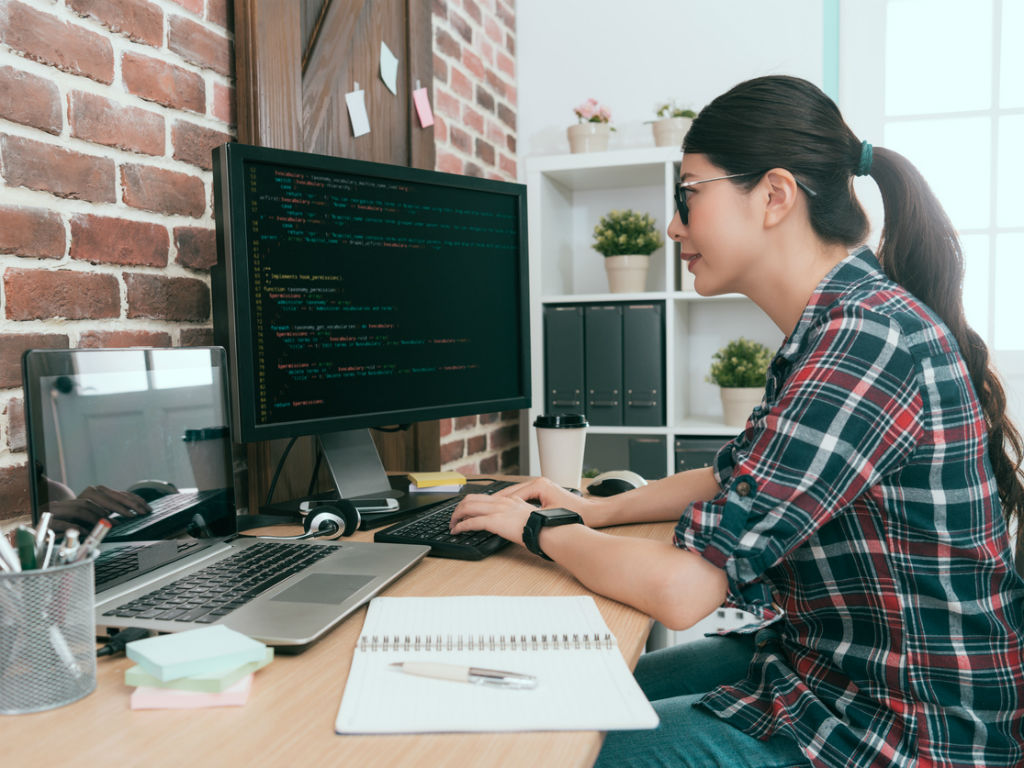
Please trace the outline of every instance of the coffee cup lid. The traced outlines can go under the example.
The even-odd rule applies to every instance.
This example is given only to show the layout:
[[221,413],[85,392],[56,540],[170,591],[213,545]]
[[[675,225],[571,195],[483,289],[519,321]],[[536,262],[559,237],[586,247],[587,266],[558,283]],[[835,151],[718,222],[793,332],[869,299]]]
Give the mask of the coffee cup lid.
[[534,427],[543,428],[576,428],[587,427],[588,423],[585,415],[576,413],[562,413],[564,414],[544,415],[538,415],[535,420]]

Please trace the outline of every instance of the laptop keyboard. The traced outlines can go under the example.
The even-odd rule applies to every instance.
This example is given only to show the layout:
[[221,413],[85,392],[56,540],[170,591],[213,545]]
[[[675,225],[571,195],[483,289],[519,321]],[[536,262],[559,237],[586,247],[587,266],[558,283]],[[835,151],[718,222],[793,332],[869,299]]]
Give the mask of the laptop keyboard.
[[[509,542],[496,534],[486,531],[472,531],[451,535],[449,528],[452,513],[463,497],[459,496],[409,521],[404,521],[376,533],[373,539],[377,542],[430,545],[430,556],[469,560],[480,560],[502,549]],[[515,483],[497,480],[479,493],[491,494]]]
[[307,543],[260,542],[107,612],[102,615],[126,618],[212,623],[248,602],[266,590],[321,559],[337,552],[337,548],[329,546],[311,546]]

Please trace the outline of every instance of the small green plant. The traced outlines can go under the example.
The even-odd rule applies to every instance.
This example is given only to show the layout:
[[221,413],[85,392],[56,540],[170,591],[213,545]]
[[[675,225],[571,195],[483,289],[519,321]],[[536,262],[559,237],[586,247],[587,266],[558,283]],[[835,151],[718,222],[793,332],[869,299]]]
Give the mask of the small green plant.
[[696,112],[690,109],[678,107],[674,101],[670,101],[656,105],[656,113],[657,117],[661,118],[678,117],[693,118],[697,116]]
[[655,224],[653,217],[646,213],[637,213],[630,209],[623,210],[613,210],[602,217],[593,232],[593,249],[605,257],[630,254],[649,255],[662,246],[663,239]]
[[729,342],[713,355],[711,368],[707,380],[712,383],[724,388],[747,387],[763,387],[766,383],[767,372],[772,356],[770,349],[763,344],[740,337]]

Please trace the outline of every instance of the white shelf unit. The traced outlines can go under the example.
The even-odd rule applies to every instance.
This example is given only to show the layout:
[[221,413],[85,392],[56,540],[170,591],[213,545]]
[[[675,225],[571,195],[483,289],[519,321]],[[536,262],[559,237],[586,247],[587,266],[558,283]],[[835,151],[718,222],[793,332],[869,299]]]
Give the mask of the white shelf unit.
[[[676,437],[731,437],[738,429],[723,424],[717,388],[705,381],[713,353],[733,337],[744,336],[777,348],[783,336],[762,311],[742,295],[702,297],[695,293],[679,258],[679,246],[665,237],[666,244],[652,255],[646,292],[610,294],[602,256],[591,248],[593,230],[602,215],[616,208],[651,213],[663,234],[675,212],[674,193],[681,156],[676,148],[644,148],[636,149],[527,158],[522,179],[527,186],[530,266],[531,354],[533,405],[524,416],[521,465],[531,474],[540,473],[532,421],[544,410],[545,390],[543,314],[544,305],[586,303],[659,302],[665,305],[665,426],[653,427],[590,426],[587,439],[588,448],[637,436],[663,436],[666,475],[675,470],[674,442]],[[621,469],[625,466],[599,466],[598,470]]]

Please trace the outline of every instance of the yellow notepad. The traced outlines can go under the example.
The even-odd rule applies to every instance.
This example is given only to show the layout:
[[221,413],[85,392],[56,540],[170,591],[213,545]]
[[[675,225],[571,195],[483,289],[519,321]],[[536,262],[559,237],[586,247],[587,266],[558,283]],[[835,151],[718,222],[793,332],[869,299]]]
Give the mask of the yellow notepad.
[[[335,723],[337,734],[647,729],[657,727],[658,717],[635,680],[591,596],[547,597],[464,596],[460,597],[385,597],[372,599],[357,646]],[[410,675],[391,665],[417,661],[494,669],[535,676],[536,688],[517,690]]]
[[438,471],[436,472],[411,472],[407,474],[407,478],[419,489],[434,487],[438,486],[463,485],[468,481],[462,473],[455,471]]

